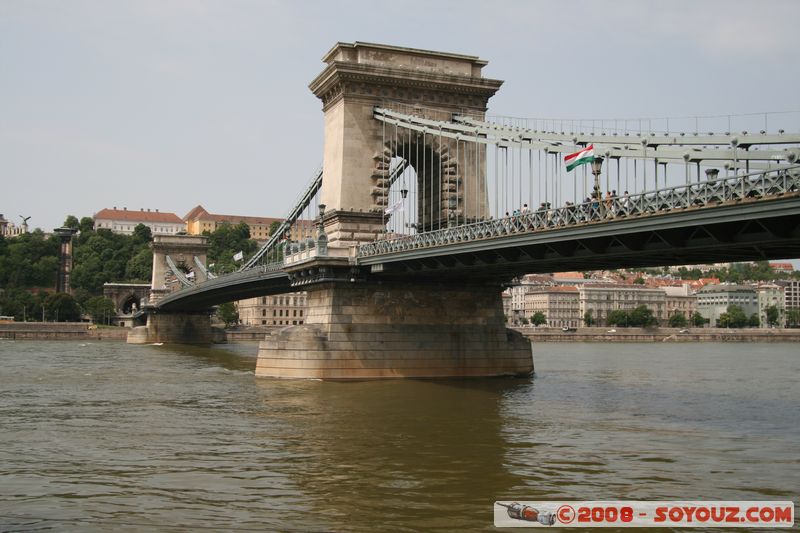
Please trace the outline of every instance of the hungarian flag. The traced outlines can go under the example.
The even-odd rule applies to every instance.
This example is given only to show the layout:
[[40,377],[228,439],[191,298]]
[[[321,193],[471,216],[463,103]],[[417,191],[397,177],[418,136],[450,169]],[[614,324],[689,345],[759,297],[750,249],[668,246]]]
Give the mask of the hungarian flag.
[[565,156],[564,160],[567,167],[567,171],[571,171],[576,167],[580,165],[592,162],[594,159],[593,145],[590,145],[585,148],[577,152]]

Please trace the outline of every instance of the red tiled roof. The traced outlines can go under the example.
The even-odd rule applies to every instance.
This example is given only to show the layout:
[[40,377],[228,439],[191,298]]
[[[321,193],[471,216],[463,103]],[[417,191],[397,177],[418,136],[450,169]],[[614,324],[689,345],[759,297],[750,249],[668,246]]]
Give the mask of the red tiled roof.
[[584,279],[584,276],[582,272],[570,271],[572,272],[558,272],[553,274],[553,279]]
[[144,211],[109,209],[103,209],[94,215],[94,219],[123,220],[133,222],[155,222],[183,224],[183,220],[174,213],[153,211]]

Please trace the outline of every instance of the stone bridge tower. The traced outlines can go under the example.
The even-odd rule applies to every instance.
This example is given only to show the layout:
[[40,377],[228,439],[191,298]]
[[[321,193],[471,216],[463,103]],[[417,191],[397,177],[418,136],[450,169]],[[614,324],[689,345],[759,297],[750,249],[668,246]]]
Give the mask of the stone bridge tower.
[[[405,159],[431,188],[424,187],[416,208],[426,221],[423,231],[453,216],[468,221],[488,215],[485,179],[485,149],[476,145],[474,152],[453,159],[449,141],[418,134],[402,144],[386,137],[383,124],[374,118],[375,106],[448,120],[455,112],[483,119],[489,99],[503,82],[481,77],[485,61],[469,56],[357,42],[336,44],[323,59],[328,64],[309,87],[324,102],[324,149],[322,201],[326,206],[323,222],[329,243],[326,255],[286,267],[291,282],[300,282],[308,293],[308,313],[304,325],[284,328],[261,342],[256,372],[259,376],[338,379],[363,379],[409,377],[446,377],[526,375],[533,371],[531,343],[505,326],[499,283],[466,280],[429,280],[411,277],[402,280],[372,279],[367,273],[354,269],[346,251],[359,243],[372,242],[385,231],[388,180],[386,172],[392,160]],[[431,173],[412,154],[419,151],[440,163]],[[475,169],[471,180],[465,179],[464,168]]]
[[155,235],[151,245],[153,252],[153,263],[150,300],[153,304],[164,295],[181,287],[171,269],[170,262],[187,277],[198,283],[206,281],[207,277],[205,270],[199,267],[198,261],[205,266],[207,262],[208,238],[204,236],[186,235]]
[[[323,101],[324,121],[324,144],[322,202],[326,205],[325,225],[331,248],[372,241],[383,231],[385,222],[383,216],[389,184],[385,178],[390,159],[398,157],[406,159],[415,169],[419,180],[436,184],[432,200],[420,194],[418,209],[428,209],[427,226],[438,224],[437,217],[457,216],[475,220],[487,214],[487,193],[485,185],[485,150],[482,146],[473,153],[463,154],[457,166],[448,139],[415,135],[408,145],[400,146],[387,137],[383,124],[373,118],[374,107],[384,107],[448,121],[455,113],[483,119],[489,98],[502,86],[502,81],[482,77],[481,70],[488,63],[478,57],[358,42],[352,44],[339,42],[322,58],[327,65],[309,87]],[[427,154],[428,159],[448,164],[440,177],[440,165],[422,165],[411,156],[420,150]],[[480,176],[466,181],[458,166],[479,170]],[[480,202],[462,202],[464,195],[471,198],[480,198]]]

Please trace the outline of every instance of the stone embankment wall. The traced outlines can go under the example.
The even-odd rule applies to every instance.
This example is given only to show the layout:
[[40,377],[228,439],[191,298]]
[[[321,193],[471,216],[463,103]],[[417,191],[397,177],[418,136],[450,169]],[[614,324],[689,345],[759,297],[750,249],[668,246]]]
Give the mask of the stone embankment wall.
[[86,323],[14,322],[12,323],[0,323],[0,339],[15,340],[126,340],[129,328],[98,328],[93,325]]
[[515,329],[535,342],[800,342],[800,329],[755,329],[693,328],[687,328],[689,333],[680,333],[680,328],[635,328],[613,327],[589,327],[579,328],[575,331],[564,332],[559,328],[535,328],[528,327]]

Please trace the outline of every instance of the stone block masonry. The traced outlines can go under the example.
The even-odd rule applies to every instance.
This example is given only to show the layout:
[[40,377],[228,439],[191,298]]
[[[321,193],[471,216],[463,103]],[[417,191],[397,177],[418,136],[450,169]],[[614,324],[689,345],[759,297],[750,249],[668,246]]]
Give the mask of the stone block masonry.
[[127,343],[134,344],[165,343],[188,344],[207,344],[225,342],[225,331],[218,328],[212,328],[208,311],[193,313],[177,313],[155,312],[148,315],[148,325],[133,328],[128,335]]
[[353,379],[516,376],[528,376],[534,371],[531,343],[517,332],[505,327],[499,286],[495,285],[451,286],[445,283],[419,282],[384,282],[368,281],[355,283],[327,283],[308,287],[308,318],[304,326],[292,326],[275,331],[260,343],[256,376],[290,378]]

